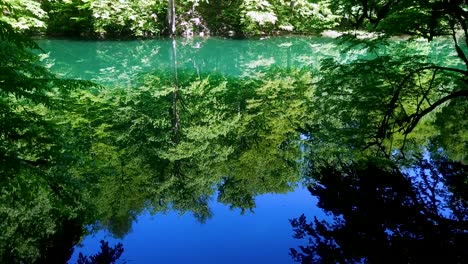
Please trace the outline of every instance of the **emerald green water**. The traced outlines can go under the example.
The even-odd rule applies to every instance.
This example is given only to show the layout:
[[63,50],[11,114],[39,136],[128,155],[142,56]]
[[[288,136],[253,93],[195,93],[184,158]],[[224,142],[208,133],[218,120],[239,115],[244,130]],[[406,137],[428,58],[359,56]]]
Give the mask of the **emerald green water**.
[[[349,123],[340,138],[331,138],[339,129],[333,127],[341,116],[329,116],[315,102],[320,99],[327,103],[327,93],[318,93],[314,84],[323,78],[320,66],[325,59],[333,59],[345,64],[361,59],[371,59],[377,56],[368,49],[351,49],[348,53],[335,39],[306,37],[280,37],[261,39],[239,40],[204,38],[131,41],[105,41],[39,40],[39,44],[46,54],[41,56],[44,64],[60,77],[90,80],[103,86],[98,89],[70,95],[79,99],[76,108],[67,113],[70,135],[77,135],[69,144],[89,151],[68,169],[74,174],[71,185],[77,182],[86,204],[88,232],[71,258],[70,263],[77,262],[79,252],[89,255],[97,253],[101,238],[114,245],[121,242],[126,249],[120,260],[136,263],[293,263],[289,249],[313,242],[293,237],[293,230],[307,229],[307,224],[291,221],[305,214],[310,222],[314,217],[332,224],[331,210],[337,215],[364,211],[347,219],[353,225],[332,239],[347,244],[352,243],[354,234],[369,234],[370,240],[388,241],[381,235],[389,230],[398,236],[399,225],[410,233],[409,238],[434,234],[434,226],[423,226],[418,206],[411,207],[406,199],[414,194],[398,179],[403,178],[414,183],[426,177],[412,172],[404,176],[389,173],[384,164],[367,164],[350,172],[343,166],[325,170],[314,176],[312,164],[326,164],[334,154],[345,160],[354,147],[350,142],[361,140],[360,134],[346,133],[359,124],[352,105],[342,104],[342,116],[350,116]],[[459,66],[453,50],[444,40],[431,43],[411,42],[401,51],[446,65]],[[417,146],[425,137],[435,142],[443,132],[430,128],[416,132],[414,152],[420,151],[430,166],[438,166],[434,149],[429,155],[429,145]],[[447,145],[464,146],[446,135],[441,135],[450,140],[443,146],[456,156],[464,156],[464,147],[449,149]],[[401,48],[396,40],[393,46],[378,49],[378,57]],[[414,185],[425,198],[424,187],[433,183],[431,178],[428,182]],[[359,245],[364,248],[372,246],[363,239]],[[345,176],[338,182],[323,179],[341,179],[340,169]],[[315,190],[310,183],[321,182]],[[444,210],[435,206],[435,215]],[[369,229],[361,230],[364,221]],[[381,219],[372,212],[384,215]],[[439,195],[447,189],[441,187]],[[442,242],[447,237],[438,237]]]
[[340,56],[332,39],[306,38],[299,38],[276,38],[260,40],[234,40],[210,38],[177,39],[175,59],[171,40],[119,41],[94,42],[61,40],[45,40],[39,41],[40,46],[49,53],[49,57],[46,61],[53,71],[63,76],[93,80],[103,84],[131,85],[133,79],[140,74],[156,70],[163,71],[172,71],[175,62],[178,70],[190,70],[202,75],[217,73],[235,76],[247,75],[252,73],[256,70],[271,67],[318,67],[320,59],[329,56]]
[[[317,71],[323,58],[333,58],[345,63],[350,62],[369,55],[363,50],[346,53],[342,52],[346,46],[340,46],[338,40],[328,38],[306,37],[277,37],[275,38],[240,40],[212,38],[193,38],[176,40],[176,53],[174,54],[172,40],[168,39],[157,40],[125,41],[105,41],[39,40],[39,44],[48,54],[44,56],[46,64],[53,72],[68,78],[78,78],[95,81],[102,84],[125,86],[131,86],[133,81],[141,74],[154,71],[173,71],[175,63],[178,70],[189,70],[201,75],[218,73],[231,76],[247,76],[260,70],[272,67],[288,68],[300,68],[305,67]],[[430,44],[423,41],[411,44],[406,52],[425,55],[432,57],[434,61],[444,62],[450,65],[459,64],[455,59],[456,54],[450,44],[440,39]],[[380,54],[384,55],[385,51],[380,50]]]

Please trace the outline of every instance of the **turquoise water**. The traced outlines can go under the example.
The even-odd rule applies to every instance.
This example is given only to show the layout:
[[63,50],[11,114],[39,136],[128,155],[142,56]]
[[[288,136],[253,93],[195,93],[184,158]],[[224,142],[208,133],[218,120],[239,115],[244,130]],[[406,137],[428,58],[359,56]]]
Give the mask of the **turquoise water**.
[[257,70],[272,67],[290,67],[294,68],[303,67],[317,68],[324,57],[340,57],[335,40],[328,39],[301,37],[292,37],[290,38],[274,38],[251,40],[238,40],[209,38],[177,39],[175,61],[171,40],[115,41],[96,42],[65,40],[39,40],[39,45],[48,53],[48,57],[45,61],[52,71],[69,78],[79,78],[96,81],[102,84],[130,85],[138,75],[156,70],[163,71],[172,71],[175,63],[179,71],[189,70],[199,73],[200,75],[218,73],[235,76],[247,75]]

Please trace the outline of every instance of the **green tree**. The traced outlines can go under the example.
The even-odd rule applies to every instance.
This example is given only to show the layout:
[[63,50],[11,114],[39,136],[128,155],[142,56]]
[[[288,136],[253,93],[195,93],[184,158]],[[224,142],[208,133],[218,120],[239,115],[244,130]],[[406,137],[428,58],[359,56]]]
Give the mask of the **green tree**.
[[85,7],[92,11],[94,29],[96,33],[114,36],[137,36],[154,35],[159,34],[165,24],[162,19],[161,13],[163,12],[165,4],[164,1],[143,1],[139,0],[125,1],[107,1],[84,0],[83,2]]
[[24,32],[32,32],[40,30],[44,30],[46,26],[45,20],[47,19],[48,15],[41,7],[40,3],[38,1],[30,0],[2,0],[0,3],[1,12],[0,15],[0,20],[9,24],[15,29]]
[[80,179],[68,171],[78,162],[82,152],[74,145],[76,139],[67,132],[69,127],[58,122],[58,118],[63,112],[69,102],[70,90],[93,86],[90,82],[60,79],[56,77],[40,64],[32,50],[39,49],[36,43],[16,31],[13,26],[0,20],[0,139],[0,183],[0,221],[0,262],[11,263],[36,262],[40,263],[65,262],[70,257],[71,249],[79,240],[83,234],[83,225],[87,221],[85,193],[81,193]]
[[89,9],[87,4],[81,0],[47,0],[45,1],[41,1],[41,8],[48,13],[48,19],[46,20],[47,26],[47,34],[50,36],[58,35],[75,36],[91,36],[94,32],[93,18],[91,9]]
[[[353,144],[355,148],[372,149],[387,156],[394,154],[395,147],[403,151],[413,139],[409,139],[415,129],[425,130],[424,126],[429,123],[435,112],[441,109],[454,99],[466,100],[468,94],[466,86],[467,67],[466,50],[466,26],[464,4],[453,1],[406,2],[398,1],[334,1],[337,15],[345,17],[342,25],[352,24],[352,28],[365,29],[375,34],[366,37],[354,32],[343,37],[349,57],[343,61],[330,59],[323,61],[322,69],[323,77],[317,84],[317,103],[314,107],[317,119],[311,120],[309,129],[316,139],[318,134],[332,140],[337,138],[351,141],[339,143],[346,144]],[[410,33],[413,38],[423,37],[433,42],[437,36],[449,36],[445,43],[451,42],[453,48],[452,52],[439,53],[439,60],[427,56],[430,54],[411,51],[419,45],[416,39],[388,41],[391,36]],[[367,57],[356,58],[356,54],[365,52],[370,53]],[[462,136],[458,144],[464,145]]]
[[[308,72],[275,69],[255,77],[224,77],[220,75],[200,76],[195,72],[178,70],[177,92],[174,88],[173,73],[159,72],[144,75],[133,89],[119,88],[92,91],[78,91],[71,96],[79,98],[70,123],[73,133],[84,135],[80,144],[90,151],[83,159],[80,166],[73,169],[76,174],[97,179],[97,184],[88,191],[95,198],[92,206],[86,207],[93,213],[96,228],[106,228],[116,236],[121,237],[127,234],[137,216],[146,209],[155,214],[172,210],[182,213],[192,213],[201,223],[212,216],[208,203],[219,189],[218,201],[243,211],[255,209],[255,196],[266,193],[291,191],[299,177],[301,151],[299,139],[295,130],[305,122],[307,116],[300,107],[310,98],[309,84],[312,76]],[[178,129],[174,131],[174,93],[178,94]]]

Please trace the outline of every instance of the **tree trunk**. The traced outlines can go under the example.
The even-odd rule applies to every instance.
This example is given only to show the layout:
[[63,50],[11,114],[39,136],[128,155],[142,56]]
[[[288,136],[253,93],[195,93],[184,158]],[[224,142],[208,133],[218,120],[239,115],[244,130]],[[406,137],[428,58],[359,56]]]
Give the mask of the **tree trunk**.
[[175,4],[175,0],[168,0],[168,10],[167,8],[168,14],[168,23],[170,37],[175,35],[176,27],[176,23]]
[[172,114],[173,138],[173,142],[178,143],[180,142],[180,136],[181,130],[180,126],[179,105],[180,97],[179,93],[178,80],[177,57],[177,51],[176,40],[174,36],[172,38],[172,50],[173,72],[173,86],[174,88],[172,102]]

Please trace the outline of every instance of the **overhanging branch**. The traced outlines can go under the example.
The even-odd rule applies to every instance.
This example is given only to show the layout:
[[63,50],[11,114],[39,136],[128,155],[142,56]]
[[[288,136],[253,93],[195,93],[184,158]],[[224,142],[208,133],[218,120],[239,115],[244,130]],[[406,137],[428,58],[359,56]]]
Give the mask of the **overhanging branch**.
[[458,97],[468,97],[468,90],[461,90],[454,92],[440,99],[427,108],[423,110],[423,111],[419,113],[415,113],[408,117],[411,121],[410,120],[409,126],[404,132],[404,134],[409,134],[416,126],[422,117],[426,115],[432,111],[439,106],[448,101]]
[[[388,127],[389,123],[394,111],[397,106],[398,101],[400,98],[400,94],[403,89],[412,76],[416,74],[427,70],[442,71],[450,72],[459,73],[463,75],[468,76],[468,70],[463,70],[456,68],[447,67],[432,65],[422,67],[415,70],[406,75],[404,79],[400,83],[397,87],[396,91],[394,91],[392,98],[389,103],[379,128],[377,132],[377,138],[386,138],[386,130]],[[437,103],[437,102],[428,109],[434,108],[444,102]],[[414,129],[414,127],[409,130],[405,131],[405,135],[410,132]],[[408,117],[412,119],[412,116]],[[451,98],[446,99],[450,100]],[[419,121],[420,117],[417,121]]]

